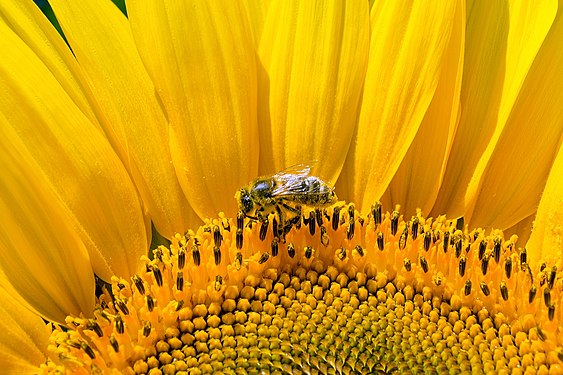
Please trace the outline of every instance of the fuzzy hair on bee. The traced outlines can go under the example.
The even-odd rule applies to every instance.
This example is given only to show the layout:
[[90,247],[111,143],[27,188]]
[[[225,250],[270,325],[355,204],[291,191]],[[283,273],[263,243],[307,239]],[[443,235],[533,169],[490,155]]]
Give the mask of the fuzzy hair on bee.
[[240,211],[247,217],[262,221],[272,212],[278,212],[281,222],[285,221],[282,212],[290,212],[296,215],[301,215],[300,206],[321,207],[336,203],[337,197],[333,188],[319,177],[311,175],[311,167],[305,164],[299,164],[274,174],[260,177],[250,182],[247,186],[240,189],[235,195]]

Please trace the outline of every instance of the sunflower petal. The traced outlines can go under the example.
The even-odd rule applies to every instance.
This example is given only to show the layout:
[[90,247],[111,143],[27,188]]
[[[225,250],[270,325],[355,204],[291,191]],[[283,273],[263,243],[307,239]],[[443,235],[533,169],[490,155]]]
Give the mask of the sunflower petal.
[[526,246],[527,250],[530,255],[530,261],[533,266],[537,266],[542,262],[547,262],[553,264],[557,264],[560,270],[563,265],[563,194],[563,147],[561,147],[552,168],[544,191],[542,195],[535,220],[533,225],[532,234]]
[[80,69],[70,50],[62,38],[40,11],[36,4],[31,1],[1,1],[0,6],[0,11],[5,23],[36,55],[49,70],[72,100],[89,119],[96,120],[85,93],[88,89]]
[[272,172],[294,164],[321,161],[316,173],[330,181],[336,181],[342,167],[353,133],[357,109],[367,65],[367,55],[369,39],[369,15],[368,3],[362,2],[330,1],[306,1],[300,2],[280,0],[271,2],[266,18],[259,50],[259,55],[265,71],[260,75],[259,98],[260,139],[261,143],[260,154],[261,172]]
[[471,180],[478,181],[479,177],[473,174],[480,160],[484,163],[489,158],[501,133],[507,117],[526,76],[528,70],[554,18],[556,8],[556,1],[544,1],[539,3],[521,2],[500,3],[501,6],[491,7],[487,2],[472,2],[467,12],[466,53],[462,91],[460,119],[447,164],[443,183],[432,214],[445,213],[452,217],[464,215],[467,187]]
[[502,231],[509,236],[514,234],[518,236],[518,246],[520,247],[528,241],[531,235],[532,231],[533,223],[536,215],[536,211],[535,213],[525,218],[514,225]]
[[373,202],[381,197],[396,171],[416,134],[434,94],[441,72],[443,57],[451,35],[456,6],[456,2],[450,2],[445,7],[443,3],[416,2],[410,3],[389,1],[380,2],[373,6],[371,17],[371,35],[369,61],[357,131],[347,161],[346,171],[353,176],[350,198],[358,203],[362,211],[367,210]]
[[100,124],[129,171],[143,199],[145,207],[159,232],[168,237],[177,232],[184,232],[196,219],[181,189],[173,168],[168,143],[168,125],[154,86],[149,77],[137,52],[128,21],[114,4],[107,0],[76,1],[60,0],[52,0],[51,4],[75,55],[85,73],[93,94],[91,101],[97,103],[104,111],[99,117]]
[[563,115],[563,74],[563,50],[560,45],[563,38],[563,11],[557,17],[522,84],[506,123],[499,135],[489,146],[479,162],[466,192],[466,220],[485,226],[492,226],[503,229],[511,226],[535,212],[552,163],[558,151],[563,133],[562,121]]
[[27,374],[39,373],[39,366],[45,361],[46,355],[45,351],[48,345],[49,333],[49,329],[39,316],[24,307],[5,290],[0,286],[0,331],[3,333],[0,336],[0,366],[2,373],[17,374],[29,373]]
[[[3,116],[2,133],[9,138],[11,147],[5,153],[18,151],[15,145],[26,151],[37,165],[33,172],[46,174],[45,187],[53,190],[72,214],[75,228],[88,248],[96,273],[107,280],[115,272],[125,277],[137,271],[140,264],[139,256],[147,251],[147,230],[137,193],[123,165],[98,127],[91,124],[81,111],[77,108],[50,71],[24,43],[0,21],[0,51],[7,51],[0,62],[0,86],[3,94],[0,98],[0,112]],[[3,180],[7,180],[1,170]],[[30,168],[23,164],[21,168]]]
[[252,31],[253,38],[256,49],[259,46],[263,29],[266,16],[268,8],[269,8],[270,0],[246,0],[242,2],[245,9],[249,19]]
[[447,157],[455,132],[459,111],[459,101],[463,68],[463,54],[465,26],[465,5],[460,2],[457,8],[449,43],[442,62],[443,66],[435,93],[422,122],[416,136],[381,201],[384,207],[393,207],[397,204],[401,204],[401,210],[408,215],[416,213],[416,209],[420,208],[423,213],[428,213],[433,205],[439,190]]
[[184,192],[200,217],[212,216],[222,209],[229,215],[235,215],[236,205],[233,196],[236,190],[256,175],[258,159],[258,134],[256,114],[256,59],[251,30],[245,10],[239,2],[189,1],[130,1],[128,7],[132,29],[144,62],[155,83],[171,125],[171,150],[175,168]]
[[94,305],[94,277],[86,249],[72,226],[68,211],[51,188],[52,185],[43,174],[39,166],[11,128],[4,116],[0,115],[0,168],[3,182],[0,186],[0,212],[2,219],[0,230],[0,266],[6,279],[23,298],[44,317],[60,322],[64,322],[64,317],[70,313],[76,314],[91,311]]

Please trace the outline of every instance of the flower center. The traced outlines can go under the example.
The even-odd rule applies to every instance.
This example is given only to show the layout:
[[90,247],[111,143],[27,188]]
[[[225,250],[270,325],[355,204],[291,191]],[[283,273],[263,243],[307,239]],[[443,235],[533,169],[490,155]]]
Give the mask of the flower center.
[[114,278],[111,289],[100,296],[92,319],[68,317],[68,329],[56,329],[52,335],[51,357],[44,370],[83,368],[93,372],[115,370],[142,374],[159,369],[162,373],[230,373],[238,369],[251,373],[304,373],[445,372],[524,372],[529,368],[545,372],[562,370],[561,295],[562,282],[556,268],[545,265],[534,276],[528,265],[526,251],[515,249],[516,238],[505,239],[502,232],[468,231],[443,218],[426,219],[419,214],[406,222],[397,210],[383,215],[379,203],[364,218],[350,205],[339,203],[326,209],[304,210],[303,217],[287,218],[282,229],[273,213],[264,223],[246,219],[241,215],[235,220],[221,218],[207,221],[198,231],[176,236],[169,248],[160,247],[154,251],[154,259],[144,258],[147,271],[128,280]]

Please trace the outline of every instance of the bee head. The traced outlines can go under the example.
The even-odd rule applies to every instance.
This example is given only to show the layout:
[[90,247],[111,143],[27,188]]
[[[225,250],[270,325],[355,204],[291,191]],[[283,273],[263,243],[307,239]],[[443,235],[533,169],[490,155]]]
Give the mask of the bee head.
[[246,188],[242,188],[237,192],[236,196],[235,196],[238,202],[239,208],[245,215],[250,212],[253,208],[254,204],[252,198],[248,189]]

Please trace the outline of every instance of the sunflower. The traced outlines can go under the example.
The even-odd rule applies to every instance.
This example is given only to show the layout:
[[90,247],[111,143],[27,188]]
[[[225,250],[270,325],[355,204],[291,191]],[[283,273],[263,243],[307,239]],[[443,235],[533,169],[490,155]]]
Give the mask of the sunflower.
[[[424,373],[563,373],[562,278],[563,89],[563,25],[558,1],[488,4],[477,2],[268,1],[127,1],[127,16],[108,0],[82,1],[50,0],[64,39],[31,1],[10,0],[0,3],[0,153],[1,173],[0,284],[1,368],[8,373]],[[298,180],[303,189],[256,216],[242,213],[232,195],[263,174],[263,181]],[[318,197],[325,183],[335,187],[325,199]]]

